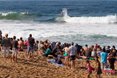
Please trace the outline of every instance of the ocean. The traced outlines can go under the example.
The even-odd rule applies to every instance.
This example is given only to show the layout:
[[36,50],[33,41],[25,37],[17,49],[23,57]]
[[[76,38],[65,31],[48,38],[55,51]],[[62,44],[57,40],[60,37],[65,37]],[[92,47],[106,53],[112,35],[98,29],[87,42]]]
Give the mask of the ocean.
[[98,43],[99,44],[103,46],[106,45],[113,45],[117,46],[117,1],[92,1],[88,0],[84,1],[80,0],[70,1],[65,0],[61,1],[55,1],[57,0],[51,1],[46,1],[42,0],[44,1],[0,1],[0,30],[2,31],[3,35],[6,33],[8,33],[10,37],[14,36],[15,35],[18,37],[16,38],[23,37],[24,39],[28,39],[27,38],[30,33],[34,36],[33,37],[39,40],[45,39],[49,39],[51,41],[72,42],[74,42],[83,45],[88,44],[90,45]]

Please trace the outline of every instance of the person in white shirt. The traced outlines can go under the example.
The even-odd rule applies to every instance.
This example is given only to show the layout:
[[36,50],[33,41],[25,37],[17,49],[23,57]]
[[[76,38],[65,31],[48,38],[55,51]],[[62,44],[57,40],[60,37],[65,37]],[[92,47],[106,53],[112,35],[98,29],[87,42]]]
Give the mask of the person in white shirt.
[[69,48],[69,53],[70,59],[71,69],[75,68],[75,62],[77,51],[76,50],[76,46],[75,48],[73,41],[71,45]]

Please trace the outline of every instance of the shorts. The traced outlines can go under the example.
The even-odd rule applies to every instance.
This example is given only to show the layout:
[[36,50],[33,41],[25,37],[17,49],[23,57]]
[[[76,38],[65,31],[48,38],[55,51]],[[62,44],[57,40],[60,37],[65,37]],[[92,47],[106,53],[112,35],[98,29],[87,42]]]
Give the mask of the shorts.
[[10,48],[8,47],[3,47],[3,53],[5,57],[9,55],[10,53]]
[[71,57],[70,55],[70,60],[75,60],[76,58],[75,54],[74,56],[73,54]]
[[67,52],[66,52],[65,51],[63,55],[64,57],[69,55],[68,54]]
[[18,53],[18,49],[14,48],[12,50],[12,54],[16,54],[15,55]]
[[34,50],[34,47],[28,46],[27,48],[27,52],[32,52],[33,54]]

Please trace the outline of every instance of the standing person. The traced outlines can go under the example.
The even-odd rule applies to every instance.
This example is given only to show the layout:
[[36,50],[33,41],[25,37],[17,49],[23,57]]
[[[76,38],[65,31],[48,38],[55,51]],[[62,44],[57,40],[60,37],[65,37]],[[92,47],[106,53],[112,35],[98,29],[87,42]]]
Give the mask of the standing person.
[[9,56],[9,55],[11,44],[10,38],[8,38],[8,34],[5,34],[4,40],[3,38],[2,41],[2,49],[4,50],[3,54],[4,52],[4,56],[5,58]]
[[23,51],[24,42],[22,37],[21,36],[18,42],[19,51]]
[[38,56],[38,52],[40,48],[39,44],[40,46],[39,41],[36,41],[35,46],[36,56]]
[[102,48],[99,46],[101,45],[99,45],[96,50],[97,50],[97,56],[100,56],[101,51],[102,53]]
[[0,38],[2,38],[2,31],[0,29]]
[[98,57],[96,57],[96,61],[95,59],[96,63],[96,67],[97,65],[96,69],[96,73],[97,71],[96,76],[97,78],[101,78],[102,71],[101,68],[101,64],[99,60],[98,61]]
[[12,56],[12,61],[17,62],[17,58],[18,50],[18,41],[16,40],[16,36],[13,36],[13,40],[12,47],[13,45],[12,51],[13,49]]
[[39,56],[42,56],[43,55],[45,50],[44,43],[43,41],[40,41],[38,45],[38,52]]
[[112,70],[115,70],[115,66],[114,66],[116,59],[114,55],[112,53],[109,57],[108,62],[109,60],[109,65]]
[[76,53],[76,46],[75,48],[73,41],[71,45],[69,48],[69,53],[70,59],[71,63],[70,61],[71,65],[71,69],[74,69],[75,67],[75,63],[76,55],[77,51]]
[[2,37],[2,31],[0,29],[0,43],[1,45]]
[[107,46],[106,51],[108,53],[112,52],[111,51],[111,50],[110,46]]
[[62,52],[61,42],[57,42],[53,49],[52,50],[52,55],[55,57],[57,57],[57,53]]
[[97,52],[96,48],[93,48],[92,53],[91,51],[91,55],[92,57],[96,57],[97,55],[96,51]]
[[103,50],[100,54],[101,58],[101,67],[103,70],[106,65],[107,63],[107,58],[108,54],[104,48]]
[[116,46],[113,46],[110,53],[111,54],[115,57],[117,56],[117,51],[115,47]]
[[27,50],[28,48],[28,58],[31,59],[29,58],[33,57],[34,48],[35,40],[32,36],[32,34],[30,34],[28,38],[28,42],[29,44]]
[[89,58],[90,57],[90,53],[88,45],[86,44],[84,48],[86,58]]
[[82,50],[82,46],[77,44],[75,46],[79,57],[80,56],[82,55],[81,48]]
[[1,48],[2,36],[2,31],[0,29],[0,50],[1,52]]
[[64,61],[64,64],[69,65],[68,60],[69,62],[68,50],[69,52],[69,46],[66,42],[64,49],[63,47],[64,53],[63,55],[65,59]]
[[87,78],[90,78],[90,76],[92,73],[94,69],[91,65],[89,60],[87,58],[86,63],[87,72],[88,72]]

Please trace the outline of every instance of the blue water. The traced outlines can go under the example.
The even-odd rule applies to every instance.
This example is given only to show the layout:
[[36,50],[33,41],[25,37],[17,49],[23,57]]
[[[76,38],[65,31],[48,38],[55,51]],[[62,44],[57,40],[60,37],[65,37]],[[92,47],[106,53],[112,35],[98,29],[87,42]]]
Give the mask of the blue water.
[[[61,11],[62,8],[67,8],[70,16],[75,16],[73,17],[80,16],[100,16],[113,15],[117,13],[117,1],[91,1],[87,0],[83,1],[75,0],[77,1],[66,1],[68,0],[62,1],[58,1],[54,0],[56,1],[0,1],[0,12],[28,12],[29,15],[25,17],[27,18],[27,17],[32,19],[35,20],[41,21],[52,19],[58,16]],[[9,19],[13,19],[13,17],[16,19],[22,18],[24,19],[23,17],[17,16],[18,17],[14,16],[13,16],[9,17]],[[7,19],[7,17],[4,17],[4,19]],[[3,20],[3,17],[2,18]]]
[[[117,11],[117,0],[113,1],[109,0],[101,1],[103,0],[92,0],[94,1],[86,0],[74,0],[76,1],[69,0],[65,0],[57,1],[59,0],[49,1],[45,0],[47,1],[41,0],[43,1],[37,0],[33,1],[25,1],[21,0],[13,1],[8,0],[10,1],[5,0],[7,1],[0,1],[0,30],[4,31],[3,32],[3,34],[8,33],[10,37],[14,36],[15,34],[18,38],[20,37],[24,37],[25,39],[27,38],[29,33],[33,34],[33,36],[37,39],[49,39],[53,41],[70,42],[75,41],[73,42],[78,42],[78,43],[83,45],[87,43],[88,44],[93,44],[98,43],[102,45],[116,45],[117,47],[116,41],[117,43],[117,30],[116,32],[117,26],[117,15],[116,17]],[[63,8],[67,8],[69,17],[66,17],[66,19],[63,19],[67,22],[65,23],[56,22],[56,20],[55,19],[60,16],[61,10]]]

